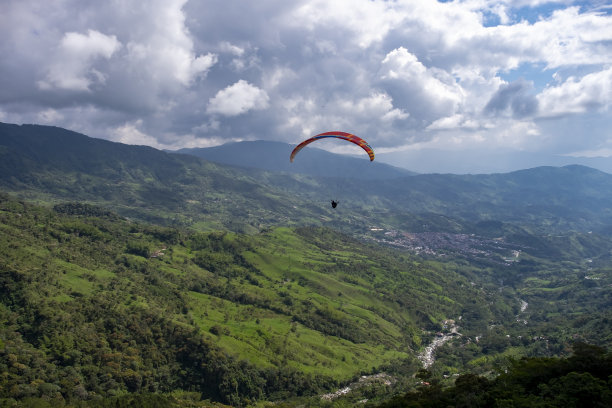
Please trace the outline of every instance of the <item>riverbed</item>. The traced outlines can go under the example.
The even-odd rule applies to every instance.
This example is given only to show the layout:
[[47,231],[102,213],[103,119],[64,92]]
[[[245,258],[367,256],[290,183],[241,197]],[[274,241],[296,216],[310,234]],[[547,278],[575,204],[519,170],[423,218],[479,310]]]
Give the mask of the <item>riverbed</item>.
[[421,362],[424,368],[429,368],[435,361],[435,352],[437,348],[438,348],[456,336],[461,336],[455,323],[451,323],[448,321],[444,324],[448,324],[450,332],[448,333],[441,333],[436,336],[432,341],[430,345],[426,347],[424,351],[417,356],[417,357]]

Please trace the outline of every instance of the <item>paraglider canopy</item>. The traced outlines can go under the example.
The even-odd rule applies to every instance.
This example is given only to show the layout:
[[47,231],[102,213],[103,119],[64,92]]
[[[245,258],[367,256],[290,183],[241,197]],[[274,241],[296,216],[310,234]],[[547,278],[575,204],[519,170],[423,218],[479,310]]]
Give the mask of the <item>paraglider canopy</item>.
[[374,152],[370,145],[366,141],[359,137],[355,135],[349,133],[338,131],[331,131],[322,133],[305,140],[295,147],[290,156],[290,161],[293,162],[296,155],[299,151],[307,145],[315,141],[325,138],[336,138],[346,140],[355,144],[356,144],[366,151],[369,156],[371,162],[374,160]]

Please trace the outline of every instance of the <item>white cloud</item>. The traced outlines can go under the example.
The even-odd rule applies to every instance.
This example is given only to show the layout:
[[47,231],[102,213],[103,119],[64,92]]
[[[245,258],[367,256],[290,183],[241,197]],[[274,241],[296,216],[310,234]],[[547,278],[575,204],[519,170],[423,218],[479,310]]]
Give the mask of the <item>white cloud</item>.
[[207,112],[214,114],[219,114],[227,116],[234,116],[246,113],[251,110],[259,110],[266,109],[269,105],[269,97],[265,91],[243,80],[239,81],[218,92],[209,102]]
[[153,147],[159,149],[166,149],[171,150],[175,148],[178,142],[181,148],[188,148],[209,147],[225,143],[224,139],[220,138],[211,138],[203,139],[191,134],[184,135],[168,134],[164,135],[164,140],[162,141],[157,137],[147,134],[142,130],[143,124],[143,120],[135,120],[137,121],[127,122],[109,131],[112,136],[112,140],[121,143],[133,145],[144,145]]
[[470,129],[475,130],[482,126],[477,120],[467,118],[461,114],[454,114],[454,115],[446,117],[441,118],[431,123],[427,128],[428,131],[446,130],[455,129]]
[[356,100],[346,99],[341,99],[336,102],[336,106],[341,110],[343,115],[357,116],[371,120],[380,120],[384,122],[388,122],[396,120],[406,119],[410,115],[400,109],[394,108],[392,98],[388,95],[384,93],[373,93],[373,94]]
[[210,68],[217,63],[217,55],[213,53],[207,53],[203,55],[196,55],[193,49],[194,45],[191,35],[185,24],[185,15],[182,9],[187,0],[153,0],[152,2],[139,4],[135,2],[122,2],[118,14],[124,25],[135,25],[139,28],[128,29],[126,36],[130,39],[127,44],[128,52],[127,58],[132,69],[145,73],[153,81],[154,85],[162,90],[175,89],[176,84],[187,87],[197,76],[205,76]]
[[[293,142],[320,130],[343,129],[367,137],[371,144],[390,149],[436,140],[458,147],[520,148],[529,145],[531,136],[543,148],[571,151],[598,149],[608,136],[612,53],[612,16],[595,2],[528,0],[383,1],[326,0],[260,0],[251,3],[238,0],[167,0],[98,2],[23,0],[0,3],[0,54],[10,57],[0,59],[0,110],[6,120],[55,124],[101,137],[118,134],[123,140],[156,146],[215,143],[241,135],[246,138],[269,138]],[[577,146],[574,135],[586,125],[591,126]],[[526,7],[531,15],[524,19],[519,7]]]
[[126,123],[114,129],[113,134],[113,140],[121,143],[133,145],[147,145],[160,148],[160,146],[155,137],[153,137],[144,133],[138,128],[142,126],[142,120],[137,120],[137,121]]
[[[289,21],[297,22],[311,31],[335,32],[340,33],[339,39],[348,33],[347,42],[354,43],[361,48],[365,48],[383,40],[390,30],[400,22],[403,17],[393,5],[386,2],[376,1],[365,1],[339,0],[332,1],[322,0],[315,0],[302,3],[291,15]],[[328,41],[316,41],[325,49],[333,48],[333,43]]]
[[612,101],[612,67],[604,70],[586,75],[582,78],[570,77],[566,80],[557,86],[552,86],[547,88],[537,96],[539,103],[541,116],[546,117],[583,113],[590,111],[600,110],[609,108]]
[[217,61],[217,55],[210,53],[196,58],[190,61],[190,68],[188,78],[187,76],[186,80],[187,85],[192,78],[205,75],[208,71]]
[[243,48],[226,41],[223,41],[219,46],[220,51],[228,53],[239,57],[243,55],[245,53],[245,49]]
[[399,47],[386,55],[382,61],[379,76],[388,92],[395,93],[394,100],[399,100],[400,105],[409,112],[420,111],[427,121],[442,116],[450,116],[455,112],[462,100],[462,90],[455,82],[454,78],[442,70],[427,69],[418,59],[404,47]]
[[555,11],[549,19],[539,21],[531,26],[525,26],[522,31],[530,37],[531,47],[535,49],[534,55],[540,60],[545,62],[548,68],[552,68],[580,64],[607,64],[612,63],[612,47],[610,43],[612,36],[612,28],[609,15],[595,12],[581,13],[579,7],[572,7]]
[[91,66],[97,58],[108,59],[122,46],[115,36],[108,36],[94,30],[88,30],[87,35],[71,32],[65,34],[51,63],[45,80],[39,81],[39,86],[45,90],[56,88],[77,91],[89,91],[92,83],[104,83],[106,76]]

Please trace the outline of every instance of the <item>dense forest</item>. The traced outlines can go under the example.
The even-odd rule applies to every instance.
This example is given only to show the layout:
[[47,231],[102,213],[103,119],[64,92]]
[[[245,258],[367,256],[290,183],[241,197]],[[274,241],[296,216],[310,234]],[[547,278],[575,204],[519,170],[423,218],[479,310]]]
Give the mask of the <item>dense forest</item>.
[[[547,324],[553,314],[542,314],[543,323],[525,328],[521,321],[509,326],[517,310],[512,294],[469,285],[467,266],[429,261],[418,261],[396,251],[364,243],[332,231],[318,228],[272,229],[255,236],[220,233],[204,233],[132,222],[100,207],[79,203],[57,204],[51,209],[22,202],[2,193],[0,200],[1,249],[1,397],[6,405],[25,406],[36,404],[68,405],[125,403],[204,406],[217,402],[240,407],[264,400],[304,400],[326,405],[320,397],[359,376],[384,372],[393,377],[393,384],[373,383],[353,393],[346,403],[362,397],[373,403],[419,385],[414,376],[435,385],[393,400],[394,405],[437,391],[440,402],[450,397],[442,390],[468,367],[474,377],[458,377],[494,389],[490,373],[516,356],[563,355],[573,338],[562,336],[568,325]],[[436,364],[421,372],[414,354],[441,332],[448,333],[444,320],[461,315],[461,336],[439,348]],[[600,318],[600,332],[583,329],[581,333],[605,345],[610,335],[608,317]],[[594,322],[576,319],[572,333]],[[531,336],[547,327],[554,328],[544,336]]]
[[573,347],[573,354],[567,358],[527,358],[511,361],[508,366],[493,379],[472,374],[459,375],[452,387],[442,388],[439,381],[430,378],[429,372],[420,372],[417,376],[423,380],[419,389],[379,405],[380,408],[461,407],[483,408],[487,407],[504,408],[508,407],[521,408],[546,407],[570,408],[587,407],[610,408],[612,399],[612,354],[604,349],[582,343],[576,343]]
[[[2,376],[1,397],[8,401],[26,401],[31,397],[68,403],[120,396],[126,393],[169,393],[179,390],[198,393],[202,398],[241,406],[253,401],[314,395],[327,391],[354,377],[403,360],[401,370],[417,370],[412,352],[423,340],[418,325],[432,326],[445,316],[458,314],[460,303],[450,297],[469,296],[448,286],[444,288],[423,275],[429,270],[330,231],[312,229],[272,230],[253,237],[224,233],[201,233],[131,222],[98,207],[76,203],[57,205],[50,209],[21,202],[3,194],[0,199],[1,237]],[[416,279],[422,282],[417,290],[408,283]],[[427,299],[430,292],[440,293],[433,299]]]

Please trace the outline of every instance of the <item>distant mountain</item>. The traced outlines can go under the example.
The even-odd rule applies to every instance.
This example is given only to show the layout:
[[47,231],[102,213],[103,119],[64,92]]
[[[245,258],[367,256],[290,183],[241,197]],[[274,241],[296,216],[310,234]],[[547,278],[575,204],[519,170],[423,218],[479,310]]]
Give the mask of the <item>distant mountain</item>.
[[436,213],[470,222],[486,220],[500,220],[552,230],[583,230],[607,228],[612,222],[612,175],[584,166],[573,165],[562,167],[542,167],[501,174],[477,175],[427,174],[394,180],[382,180],[373,185],[365,185],[354,180],[338,181],[335,185],[337,196],[350,196],[352,200],[362,200],[366,206],[374,210],[385,209],[389,215],[398,218],[391,213]]
[[[0,188],[17,193],[24,198],[46,201],[86,201],[110,208],[125,216],[162,223],[189,225],[204,229],[226,229],[254,232],[271,225],[331,225],[340,230],[366,233],[373,226],[414,231],[471,231],[478,222],[495,221],[515,223],[540,231],[567,231],[612,230],[612,175],[583,166],[543,167],[501,174],[477,175],[427,174],[400,177],[397,169],[354,158],[340,156],[315,149],[305,149],[297,159],[314,167],[321,157],[321,168],[337,164],[338,170],[327,168],[325,177],[216,164],[191,155],[168,153],[145,146],[133,146],[96,139],[60,128],[44,126],[0,124]],[[247,142],[217,148],[226,152],[222,156],[240,160],[243,166],[249,163],[246,157],[256,158],[261,164],[292,166],[288,161],[290,146],[264,142]],[[339,207],[333,211],[328,201],[333,198],[341,201]],[[241,154],[230,155],[227,149],[235,149]],[[365,170],[346,171],[352,167]]]
[[[0,341],[5,351],[0,406],[49,406],[50,402],[104,406],[218,406],[217,401],[237,406],[284,400],[286,406],[326,405],[353,406],[367,398],[370,405],[415,385],[415,376],[431,375],[440,386],[417,388],[429,392],[455,381],[455,374],[474,373],[490,375],[512,359],[528,356],[561,356],[577,339],[607,346],[612,342],[610,335],[612,285],[610,273],[612,238],[596,231],[612,230],[612,175],[583,166],[542,167],[501,174],[465,175],[433,174],[367,179],[349,172],[317,176],[216,164],[198,157],[95,139],[57,127],[0,124],[0,319]],[[336,401],[324,401],[321,394],[350,388],[357,377],[356,387]],[[463,389],[468,390],[476,376],[461,377]],[[329,197],[341,199],[337,209],[331,210]],[[433,363],[429,372],[419,371],[423,362]]]
[[343,177],[348,174],[363,179],[386,179],[402,177],[417,174],[408,170],[375,161],[371,163],[366,155],[361,158],[335,154],[310,146],[302,150],[292,164],[289,160],[289,155],[295,146],[284,143],[259,140],[231,143],[209,148],[199,148],[179,149],[176,153],[193,155],[217,163],[243,167],[330,177]]
[[310,205],[306,208],[296,198],[281,192],[242,170],[214,164],[193,156],[170,154],[145,146],[133,146],[93,138],[61,128],[48,126],[0,124],[0,189],[18,193],[22,198],[53,202],[70,201],[85,201],[105,206],[124,216],[165,224],[186,224],[205,229],[224,229],[256,231],[261,227],[282,221],[291,225],[291,219],[317,216],[321,213]]
[[[0,173],[6,178],[3,182],[17,186],[27,180],[23,175],[55,171],[86,174],[105,178],[109,181],[119,181],[124,182],[148,177],[167,182],[174,180],[182,174],[185,165],[190,162],[187,158],[180,160],[159,150],[146,146],[131,146],[89,137],[85,135],[58,127],[31,125],[17,125],[0,123]],[[198,160],[191,160],[192,164]]]
[[586,157],[555,155],[538,152],[515,151],[501,152],[493,152],[486,150],[452,151],[437,149],[418,149],[420,150],[383,153],[376,156],[382,162],[396,166],[409,168],[419,173],[485,174],[496,173],[506,173],[519,170],[544,166],[559,167],[576,164],[590,167],[612,174],[612,157]]

